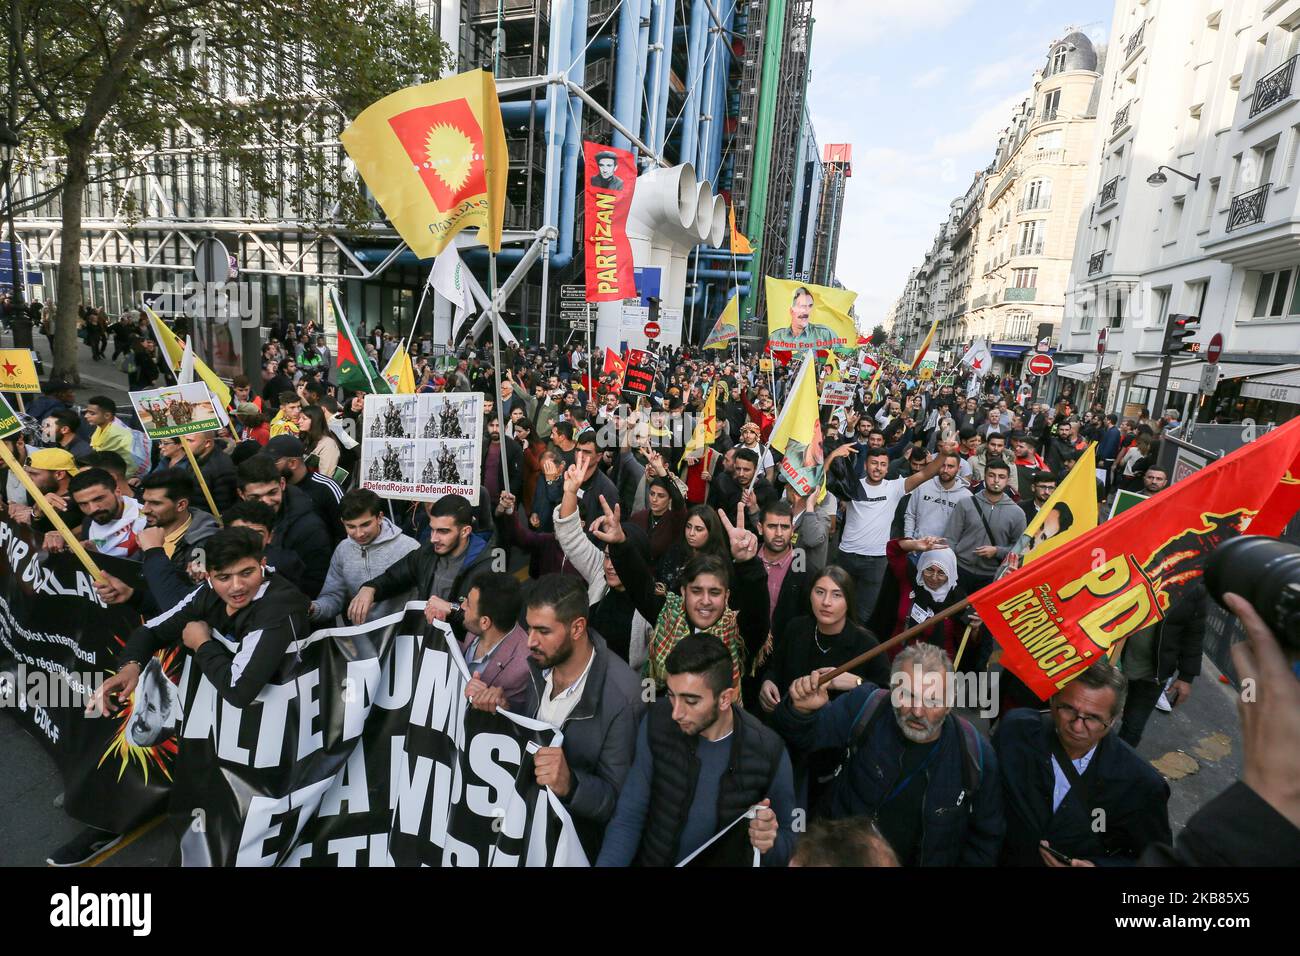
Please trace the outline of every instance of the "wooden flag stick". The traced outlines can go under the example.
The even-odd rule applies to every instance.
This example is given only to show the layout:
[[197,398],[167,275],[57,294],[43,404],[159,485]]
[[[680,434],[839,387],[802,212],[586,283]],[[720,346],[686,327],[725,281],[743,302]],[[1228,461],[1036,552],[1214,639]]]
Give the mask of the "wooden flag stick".
[[103,573],[64,521],[61,515],[54,509],[14,457],[7,444],[0,440],[0,458],[21,482],[34,503],[59,532],[72,552],[94,579],[99,580],[103,578]]
[[972,630],[972,625],[968,624],[964,632],[955,657],[953,663],[954,671],[958,669],[959,665]]
[[25,404],[22,393],[14,393],[17,401],[19,413],[26,414]]
[[819,686],[827,684],[836,677],[859,666],[863,663],[917,635],[932,625],[955,615],[966,608],[970,603],[969,598],[965,598],[950,607],[939,612],[925,621],[907,629],[889,640],[873,648],[826,674],[818,682]]
[[222,517],[215,504],[209,488],[187,440],[187,436],[180,436],[179,441],[184,450],[192,470],[204,496],[205,500],[218,524],[223,524]]

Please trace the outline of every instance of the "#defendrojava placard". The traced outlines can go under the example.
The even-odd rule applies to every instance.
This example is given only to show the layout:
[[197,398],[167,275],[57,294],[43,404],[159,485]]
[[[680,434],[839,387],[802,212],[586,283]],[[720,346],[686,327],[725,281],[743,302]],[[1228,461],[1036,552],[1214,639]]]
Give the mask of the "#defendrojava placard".
[[365,395],[360,477],[362,487],[386,497],[413,500],[433,500],[448,494],[459,494],[473,501],[478,499],[483,432],[483,396],[481,392],[402,395]]

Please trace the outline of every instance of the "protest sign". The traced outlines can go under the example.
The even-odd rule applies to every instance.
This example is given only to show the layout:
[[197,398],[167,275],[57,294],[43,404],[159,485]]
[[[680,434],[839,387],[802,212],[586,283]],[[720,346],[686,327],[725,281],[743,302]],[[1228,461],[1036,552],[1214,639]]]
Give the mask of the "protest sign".
[[203,381],[128,393],[136,412],[137,418],[150,441],[216,430],[222,427],[217,411],[217,403]]
[[459,494],[476,501],[479,488],[483,433],[482,393],[471,392],[406,395],[367,395],[365,399],[361,465],[362,487],[388,497],[417,500],[434,500],[448,494]]
[[16,393],[41,393],[41,388],[31,350],[20,348],[18,349],[0,349],[0,391]]
[[820,404],[835,407],[843,407],[852,403],[856,387],[852,382],[827,382],[823,387]]
[[637,395],[648,396],[653,392],[656,367],[656,360],[654,354],[641,349],[628,349],[623,387],[623,391]]

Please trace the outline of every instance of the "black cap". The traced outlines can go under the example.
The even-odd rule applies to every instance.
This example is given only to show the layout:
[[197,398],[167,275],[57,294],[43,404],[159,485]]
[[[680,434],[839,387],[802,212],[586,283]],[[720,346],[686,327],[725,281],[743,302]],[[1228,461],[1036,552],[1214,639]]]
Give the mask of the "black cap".
[[609,151],[600,151],[595,156],[595,161],[598,162],[603,159],[607,158],[617,162],[619,158],[616,153]]
[[283,434],[270,439],[265,446],[265,451],[274,459],[290,458],[294,457],[301,458],[306,454],[304,446],[297,436]]

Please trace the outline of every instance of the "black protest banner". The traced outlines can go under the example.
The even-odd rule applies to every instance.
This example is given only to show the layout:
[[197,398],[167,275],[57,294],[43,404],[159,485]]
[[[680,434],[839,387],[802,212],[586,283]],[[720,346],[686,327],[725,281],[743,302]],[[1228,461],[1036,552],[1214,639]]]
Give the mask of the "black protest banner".
[[458,647],[445,629],[425,625],[422,603],[413,602],[404,611],[364,626],[321,630],[290,648],[283,682],[268,685],[253,704],[239,709],[220,699],[211,683],[187,661],[180,685],[185,714],[170,816],[180,842],[183,865],[328,866],[448,865],[453,866],[586,865],[571,821],[559,801],[534,783],[531,750],[558,742],[558,731],[532,721],[472,711],[463,695],[469,677]]
[[[141,707],[129,706],[110,716],[86,717],[84,710],[92,692],[116,670],[115,658],[131,631],[140,623],[140,616],[125,605],[106,607],[95,592],[89,575],[70,553],[45,553],[27,526],[0,519],[0,705],[45,747],[60,769],[65,792],[64,811],[80,821],[115,832],[124,832],[162,811],[178,752],[175,739],[166,732],[174,715],[165,695],[146,699]],[[139,564],[97,554],[99,566],[136,587],[141,587]],[[173,650],[150,663],[148,686],[155,687],[154,675],[179,672],[179,653]]]
[[654,354],[642,349],[629,349],[622,391],[642,396],[648,396],[654,391],[654,380],[657,366]]

